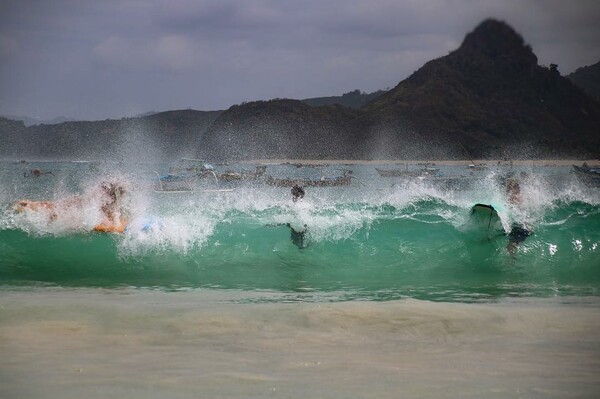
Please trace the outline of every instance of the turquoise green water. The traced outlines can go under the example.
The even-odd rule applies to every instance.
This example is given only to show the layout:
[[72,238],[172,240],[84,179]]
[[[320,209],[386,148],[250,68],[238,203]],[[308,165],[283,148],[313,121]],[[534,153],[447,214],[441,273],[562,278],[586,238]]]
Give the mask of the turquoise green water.
[[[0,227],[0,283],[6,286],[52,285],[74,287],[153,287],[166,290],[199,288],[257,290],[291,293],[298,300],[310,300],[315,294],[325,294],[333,300],[362,299],[381,300],[411,298],[447,301],[487,300],[511,296],[594,296],[600,294],[600,211],[597,188],[584,187],[564,168],[527,168],[522,187],[524,202],[518,209],[508,205],[499,178],[512,170],[469,171],[455,167],[442,169],[446,177],[464,177],[469,184],[449,189],[447,181],[420,179],[409,181],[379,177],[371,166],[349,165],[356,177],[350,187],[307,188],[307,197],[297,205],[290,201],[288,189],[268,187],[259,182],[248,185],[220,185],[228,192],[203,192],[199,185],[194,192],[174,194],[156,193],[145,176],[160,166],[137,167],[135,174],[122,166],[101,166],[86,164],[41,164],[54,172],[52,177],[23,178],[23,165],[6,163],[2,165],[3,186],[0,196],[3,206]],[[130,225],[125,234],[104,234],[90,232],[94,220],[93,203],[87,213],[51,221],[35,215],[14,213],[10,203],[22,198],[57,199],[84,192],[109,176],[127,182]],[[470,208],[475,203],[494,204],[506,229],[515,221],[526,225],[534,232],[512,252],[507,249],[509,239],[503,234],[491,234],[470,218]],[[273,166],[268,171],[279,177],[320,174],[328,176],[336,173],[334,168],[320,170]],[[287,222],[293,227],[307,226],[303,248],[294,244]]]

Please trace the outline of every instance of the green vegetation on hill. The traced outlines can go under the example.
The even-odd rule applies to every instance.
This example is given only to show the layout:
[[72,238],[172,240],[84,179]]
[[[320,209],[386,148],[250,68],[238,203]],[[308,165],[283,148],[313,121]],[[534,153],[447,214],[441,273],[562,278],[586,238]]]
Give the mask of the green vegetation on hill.
[[380,90],[370,93],[364,93],[357,89],[346,93],[341,96],[319,97],[315,98],[303,99],[303,102],[312,106],[336,105],[336,104],[351,108],[361,108],[371,101],[385,93],[387,90]]
[[[600,104],[560,75],[555,65],[550,69],[537,65],[537,58],[531,49],[511,27],[500,21],[486,20],[465,38],[460,48],[446,56],[429,62],[407,79],[366,107],[367,116],[372,122],[395,132],[391,145],[417,138],[422,144],[436,140],[453,146],[455,151],[459,145],[465,147],[472,156],[536,157],[598,155],[600,131]],[[413,129],[397,129],[401,125],[409,126]]]

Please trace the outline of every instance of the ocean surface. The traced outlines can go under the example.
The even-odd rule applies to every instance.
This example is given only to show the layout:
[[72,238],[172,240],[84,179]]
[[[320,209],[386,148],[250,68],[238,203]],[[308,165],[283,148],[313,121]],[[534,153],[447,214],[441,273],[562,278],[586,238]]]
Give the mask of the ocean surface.
[[[0,367],[0,398],[141,397],[287,397],[343,398],[362,397],[599,397],[600,386],[600,188],[583,185],[568,167],[500,164],[477,169],[454,165],[393,164],[385,165],[324,164],[314,167],[285,164],[267,165],[266,174],[275,178],[325,180],[347,173],[353,177],[350,186],[305,187],[306,197],[293,203],[289,187],[269,186],[264,178],[235,181],[214,178],[227,171],[254,171],[256,164],[215,165],[213,178],[159,180],[159,176],[186,171],[162,163],[4,162],[0,164],[0,349],[5,360]],[[129,228],[121,235],[93,232],[102,215],[91,193],[105,180],[122,182]],[[14,202],[25,199],[56,201],[74,196],[84,199],[83,211],[61,210],[53,220],[37,212],[15,212]],[[492,205],[498,213],[500,230],[474,219],[470,209],[477,203]],[[509,204],[504,183],[508,177],[520,180],[522,204]],[[512,247],[506,233],[516,225],[526,227],[532,234]],[[405,177],[382,177],[375,168],[413,172]],[[50,173],[33,176],[32,169]]]

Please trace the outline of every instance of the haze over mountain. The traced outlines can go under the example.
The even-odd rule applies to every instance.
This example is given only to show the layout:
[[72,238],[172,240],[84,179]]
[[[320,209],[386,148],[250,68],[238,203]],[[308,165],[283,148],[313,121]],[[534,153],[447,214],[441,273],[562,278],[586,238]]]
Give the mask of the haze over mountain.
[[59,124],[59,123],[76,121],[78,119],[61,116],[51,119],[47,120],[35,118],[27,116],[0,115],[0,117],[12,120],[18,121],[22,121],[26,127],[43,124]]
[[520,35],[504,22],[491,19],[483,22],[467,35],[459,48],[447,55],[430,61],[390,91],[372,93],[371,101],[358,109],[336,104],[350,99],[363,101],[367,95],[356,91],[338,97],[298,100],[279,99],[244,103],[224,111],[206,112],[189,110],[164,112],[143,117],[93,122],[66,122],[61,124],[26,127],[22,124],[0,119],[0,131],[4,138],[0,153],[3,158],[119,159],[174,159],[180,156],[197,156],[213,160],[281,158],[341,159],[452,159],[472,157],[546,158],[551,157],[598,157],[600,150],[600,103],[560,74],[556,65],[545,67],[538,65],[536,56]]
[[0,117],[0,133],[3,137],[3,144],[0,148],[0,157],[7,159],[40,159],[81,160],[133,162],[164,161],[193,155],[199,144],[201,133],[207,129],[219,115],[221,111],[209,111],[182,110],[162,112],[143,117],[125,118],[118,120],[67,122],[51,125],[39,125],[27,127],[20,121],[13,121]]

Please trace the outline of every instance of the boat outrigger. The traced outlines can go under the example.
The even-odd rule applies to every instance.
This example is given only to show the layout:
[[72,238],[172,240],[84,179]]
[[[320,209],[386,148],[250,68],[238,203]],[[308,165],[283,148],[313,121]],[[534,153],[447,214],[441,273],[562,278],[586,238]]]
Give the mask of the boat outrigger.
[[381,177],[390,177],[413,178],[417,178],[422,177],[433,176],[438,175],[439,169],[432,167],[427,167],[417,170],[412,170],[404,169],[406,170],[398,169],[383,169],[375,168]]
[[219,181],[240,181],[257,180],[263,178],[265,174],[267,166],[263,165],[258,165],[260,166],[256,166],[255,171],[242,170],[240,173],[236,172],[230,170],[218,175]]
[[586,162],[581,167],[579,166],[573,165],[573,170],[579,181],[586,185],[597,187],[600,187],[600,167],[589,167]]
[[292,187],[296,185],[303,187],[320,187],[343,186],[351,185],[352,180],[351,171],[345,171],[342,176],[330,177],[322,177],[318,179],[296,178],[298,179],[285,179],[275,178],[271,176],[267,177],[266,182],[269,185],[281,187]]

